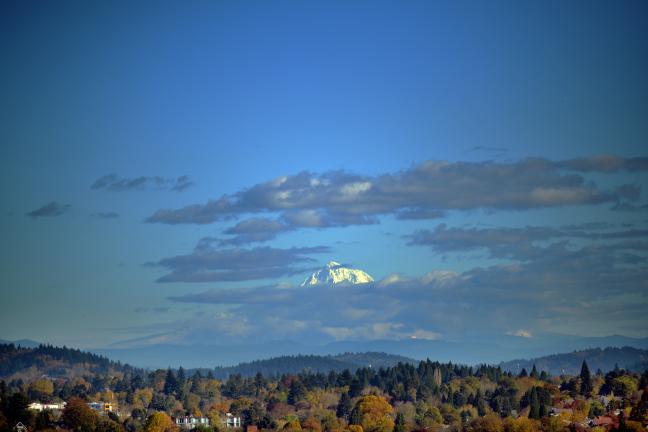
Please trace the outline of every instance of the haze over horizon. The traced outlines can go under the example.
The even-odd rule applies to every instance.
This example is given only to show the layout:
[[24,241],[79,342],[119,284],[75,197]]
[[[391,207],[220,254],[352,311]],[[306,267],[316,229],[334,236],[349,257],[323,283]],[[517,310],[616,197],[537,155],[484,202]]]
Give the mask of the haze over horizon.
[[[548,346],[561,335],[589,338],[617,335],[648,338],[648,81],[647,2],[404,2],[196,2],[179,7],[173,3],[6,2],[0,5],[0,44],[3,54],[0,88],[1,223],[0,337],[96,349],[117,346],[236,344],[259,348],[259,359],[275,353],[268,347],[276,342],[313,346],[384,341],[439,341],[458,344],[519,339],[522,346]],[[374,280],[355,275],[356,284],[299,284],[330,261],[365,272]],[[504,343],[502,355],[519,353]]]

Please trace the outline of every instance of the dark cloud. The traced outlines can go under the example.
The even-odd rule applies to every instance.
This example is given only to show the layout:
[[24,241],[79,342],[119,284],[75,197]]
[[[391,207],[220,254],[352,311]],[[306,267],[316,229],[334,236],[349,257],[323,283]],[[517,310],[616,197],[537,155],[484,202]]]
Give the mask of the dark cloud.
[[280,217],[276,219],[264,218],[252,218],[244,220],[222,232],[232,237],[217,240],[213,243],[222,246],[239,246],[257,242],[264,242],[272,240],[282,233],[293,231],[299,228],[321,228],[339,227],[351,225],[362,225],[378,223],[377,218],[370,218],[359,215],[337,215],[332,217],[324,211],[312,210],[301,210],[297,211],[287,211]]
[[635,172],[648,170],[648,157],[638,157],[624,158],[613,155],[597,155],[589,157],[578,158],[555,162],[556,166],[567,170],[581,172],[596,172],[609,173],[622,171]]
[[315,260],[310,255],[329,252],[330,248],[323,246],[282,249],[266,247],[248,248],[235,248],[218,250],[213,246],[221,246],[220,240],[208,237],[200,240],[192,253],[162,259],[157,262],[146,265],[163,268],[171,272],[159,278],[157,282],[198,282],[239,281],[265,279],[269,279],[301,273],[310,270]]
[[520,210],[569,205],[588,205],[638,199],[639,189],[633,185],[624,185],[612,190],[604,190],[577,172],[603,172],[634,171],[648,169],[643,158],[620,158],[612,156],[595,157],[558,161],[535,158],[512,163],[486,162],[426,162],[400,172],[373,176],[362,176],[340,171],[333,171],[319,175],[307,172],[277,178],[203,204],[196,204],[178,209],[163,209],[156,212],[146,220],[151,223],[181,224],[185,223],[206,224],[252,213],[281,213],[284,220],[292,226],[321,227],[377,223],[379,215],[396,214],[406,218],[442,215],[443,211],[484,209],[497,210]]
[[119,218],[119,214],[115,212],[96,212],[98,213],[93,213],[89,216],[99,219],[114,219]]
[[59,216],[63,214],[69,210],[71,206],[70,204],[61,204],[55,201],[53,201],[47,204],[46,204],[41,207],[25,214],[33,218],[42,217],[54,217]]
[[417,220],[438,219],[446,217],[446,212],[440,210],[428,209],[405,209],[397,212],[396,217],[400,220]]
[[219,241],[221,246],[230,245],[234,246],[247,244],[255,242],[264,242],[274,239],[278,234],[292,230],[294,228],[286,223],[277,219],[259,218],[252,218],[242,221],[222,232],[225,234],[234,236],[230,238]]
[[426,246],[439,253],[464,252],[481,249],[488,251],[489,255],[496,258],[508,258],[522,260],[537,259],[539,254],[545,253],[546,249],[536,243],[559,239],[563,241],[571,239],[582,239],[591,241],[604,240],[638,239],[648,237],[648,230],[644,229],[612,230],[600,231],[611,226],[605,224],[586,224],[567,226],[559,228],[529,226],[521,228],[498,227],[494,228],[465,228],[449,227],[445,224],[440,224],[433,230],[418,230],[404,237],[408,240],[408,245]]
[[143,176],[132,178],[120,178],[115,174],[108,174],[97,179],[91,186],[92,189],[102,189],[112,191],[125,191],[154,189],[161,190],[169,190],[181,192],[185,190],[193,184],[188,176],[181,176],[177,178],[167,178],[156,176],[151,177]]

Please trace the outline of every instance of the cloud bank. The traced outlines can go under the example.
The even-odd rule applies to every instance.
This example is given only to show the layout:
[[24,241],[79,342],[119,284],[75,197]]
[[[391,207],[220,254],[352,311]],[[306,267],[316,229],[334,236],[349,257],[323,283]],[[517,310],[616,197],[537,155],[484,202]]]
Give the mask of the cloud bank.
[[[436,253],[458,252],[479,249],[487,250],[493,256],[511,259],[507,263],[460,272],[436,271],[417,277],[394,274],[370,284],[324,287],[303,287],[276,285],[242,288],[216,288],[201,292],[169,297],[171,302],[216,305],[227,308],[228,318],[237,323],[246,322],[246,329],[243,335],[236,325],[237,338],[268,340],[286,338],[310,342],[317,341],[426,338],[453,339],[475,331],[528,338],[535,334],[552,331],[575,334],[601,331],[633,334],[648,324],[644,311],[648,305],[648,230],[611,230],[605,223],[557,228],[545,227],[474,229],[439,227],[420,245],[431,246]],[[218,325],[221,332],[226,325],[224,321]],[[515,251],[504,253],[507,248]]]
[[605,155],[558,161],[536,158],[531,158],[512,163],[487,162],[426,162],[398,172],[372,176],[364,176],[341,171],[331,171],[319,174],[304,171],[294,175],[280,177],[201,204],[195,204],[177,209],[160,209],[146,219],[148,223],[178,224],[206,224],[252,215],[254,216],[224,231],[223,246],[233,246],[272,240],[279,234],[302,228],[325,228],[379,223],[380,217],[391,215],[400,220],[426,220],[444,218],[448,211],[467,211],[481,209],[490,211],[523,210],[562,206],[612,204],[615,209],[628,210],[641,207],[634,203],[640,198],[640,185],[625,184],[612,188],[602,188],[582,174],[648,171],[648,158],[627,158]]
[[312,265],[316,260],[309,255],[326,253],[331,250],[326,246],[304,247],[296,247],[285,249],[267,247],[218,249],[213,245],[222,246],[218,240],[207,237],[200,240],[192,253],[165,258],[153,263],[147,263],[148,267],[160,267],[170,272],[159,278],[157,282],[203,282],[240,281],[277,278],[306,272],[312,269]]

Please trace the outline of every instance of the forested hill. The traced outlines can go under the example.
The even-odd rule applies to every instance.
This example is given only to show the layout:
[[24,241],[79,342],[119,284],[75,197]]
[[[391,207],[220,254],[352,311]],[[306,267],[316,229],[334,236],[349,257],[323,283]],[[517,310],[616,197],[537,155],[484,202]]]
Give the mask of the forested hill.
[[71,348],[63,347],[54,347],[50,345],[40,345],[34,348],[27,348],[10,344],[0,344],[0,378],[19,378],[27,380],[42,376],[46,376],[54,378],[61,377],[67,378],[95,374],[109,374],[113,372],[135,371],[133,367],[112,361],[105,357]]
[[284,374],[295,374],[305,371],[327,373],[331,371],[340,372],[346,370],[354,371],[362,367],[383,368],[390,367],[400,363],[406,363],[417,364],[418,362],[409,358],[397,355],[375,352],[365,353],[347,353],[330,356],[304,355],[284,356],[250,362],[228,367],[217,367],[213,371],[215,377],[222,379],[230,375],[237,374],[244,376],[253,376],[260,372],[265,376],[278,376]]
[[648,369],[648,350],[629,347],[617,348],[608,347],[604,349],[597,348],[552,355],[531,359],[520,359],[499,363],[503,370],[518,373],[524,368],[529,372],[535,364],[538,371],[546,371],[553,375],[567,374],[572,375],[579,373],[583,360],[587,360],[590,370],[594,371],[601,369],[604,373],[617,367],[633,371],[642,371]]

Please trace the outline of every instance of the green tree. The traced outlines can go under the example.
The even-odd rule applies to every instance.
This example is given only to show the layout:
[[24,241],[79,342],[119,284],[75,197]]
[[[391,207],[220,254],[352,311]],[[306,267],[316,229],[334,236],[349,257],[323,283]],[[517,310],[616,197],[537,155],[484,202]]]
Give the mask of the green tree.
[[19,422],[20,422],[27,426],[31,426],[33,419],[33,415],[29,408],[29,399],[25,394],[18,392],[8,398],[4,412],[7,424],[11,429]]
[[165,378],[165,382],[163,390],[164,394],[177,396],[179,392],[180,388],[179,383],[173,371],[169,367]]
[[533,364],[532,370],[530,374],[530,377],[536,379],[537,379],[539,375],[538,374],[537,369],[535,364]]
[[593,388],[592,383],[591,376],[587,362],[583,359],[580,375],[580,393],[585,396],[590,396]]
[[529,410],[529,418],[533,419],[537,419],[541,418],[540,409],[541,411],[540,400],[539,402],[537,387],[533,386],[530,392],[529,401],[530,412]]
[[292,405],[301,400],[306,396],[306,389],[302,382],[298,380],[292,381],[288,395],[288,403]]
[[352,406],[351,399],[348,393],[344,392],[341,396],[337,405],[336,414],[338,418],[348,419],[350,412],[351,414]]
[[642,396],[640,400],[632,409],[630,415],[630,419],[636,421],[641,422],[645,424],[648,423],[648,387],[643,389]]
[[55,419],[54,415],[51,410],[42,410],[36,415],[35,420],[35,430],[43,430],[53,428],[55,423]]
[[398,413],[396,416],[395,424],[394,428],[394,432],[407,432],[407,429],[404,415],[402,413]]

